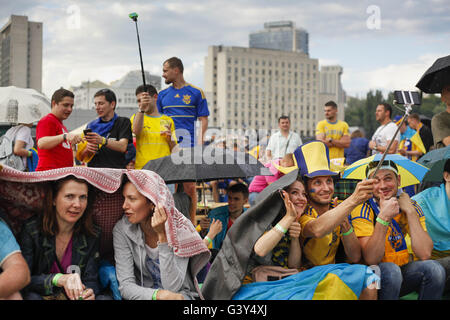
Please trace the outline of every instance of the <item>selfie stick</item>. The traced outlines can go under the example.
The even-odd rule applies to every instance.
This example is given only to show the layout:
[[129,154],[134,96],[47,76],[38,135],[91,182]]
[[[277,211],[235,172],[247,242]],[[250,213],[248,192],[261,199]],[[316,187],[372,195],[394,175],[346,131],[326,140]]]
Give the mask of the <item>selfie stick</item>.
[[132,13],[130,13],[129,16],[135,23],[137,36],[139,50],[141,69],[143,81],[143,85],[145,86],[146,84],[145,79],[145,75],[144,71],[142,55],[141,50],[140,40],[139,35],[137,23],[138,14],[134,12]]
[[[399,132],[401,127],[406,120],[410,112],[411,112],[413,103],[409,104],[404,104],[405,108],[405,114],[403,117],[401,122],[396,131],[394,135],[383,154],[374,172],[373,177],[375,177],[385,158],[388,151],[393,143],[395,138]],[[395,100],[393,102],[395,105],[397,101]]]

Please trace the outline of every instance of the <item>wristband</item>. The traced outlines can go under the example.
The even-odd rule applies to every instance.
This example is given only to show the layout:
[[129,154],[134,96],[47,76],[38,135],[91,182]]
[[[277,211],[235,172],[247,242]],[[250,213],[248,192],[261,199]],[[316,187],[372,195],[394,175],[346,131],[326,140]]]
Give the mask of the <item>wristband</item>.
[[212,240],[207,236],[205,236],[204,239],[205,239],[210,243],[208,244],[212,244]]
[[346,236],[350,234],[354,231],[353,227],[352,227],[346,232],[341,234],[344,236]]
[[378,218],[377,216],[376,221],[385,226],[389,226],[390,224],[389,222],[385,221],[379,217]]
[[275,225],[275,229],[280,232],[284,234],[286,234],[286,233],[288,230],[283,227],[278,223]]
[[28,151],[28,156],[26,157],[31,157],[32,156],[32,152],[30,151]]
[[52,280],[52,281],[53,286],[58,286],[58,279],[64,274],[60,273],[56,273]]
[[153,294],[152,296],[152,300],[156,301],[157,299],[157,293],[159,290],[160,289],[156,289]]
[[67,133],[64,133],[63,136],[63,142],[66,142],[67,140]]

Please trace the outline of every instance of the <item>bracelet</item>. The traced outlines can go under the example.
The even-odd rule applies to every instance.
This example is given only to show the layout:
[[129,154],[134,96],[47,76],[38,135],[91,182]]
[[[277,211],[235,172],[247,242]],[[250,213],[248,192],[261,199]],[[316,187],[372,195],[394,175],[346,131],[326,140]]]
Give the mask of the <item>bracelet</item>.
[[63,142],[66,142],[67,140],[67,133],[64,133],[63,136]]
[[26,157],[31,157],[32,156],[32,152],[30,151],[28,151],[28,156]]
[[159,290],[160,289],[156,289],[153,293],[152,298],[152,300],[156,301],[157,299],[157,293]]
[[203,238],[207,240],[209,244],[212,244],[212,240],[207,236],[206,236]]
[[385,221],[379,217],[378,218],[377,216],[376,221],[385,226],[389,226],[390,224],[389,222]]
[[275,225],[275,229],[280,232],[284,234],[286,234],[286,233],[288,230],[283,227],[278,223]]
[[354,230],[352,226],[351,227],[347,232],[343,233],[342,232],[342,236],[346,236],[350,234],[354,231]]
[[52,280],[52,281],[53,286],[58,286],[58,279],[64,274],[60,273],[56,273]]

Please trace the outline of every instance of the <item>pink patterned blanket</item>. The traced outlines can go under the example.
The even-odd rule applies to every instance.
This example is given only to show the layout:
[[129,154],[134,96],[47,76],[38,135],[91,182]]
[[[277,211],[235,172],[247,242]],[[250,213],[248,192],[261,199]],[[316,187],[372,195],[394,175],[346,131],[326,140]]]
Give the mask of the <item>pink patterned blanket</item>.
[[102,230],[102,237],[100,247],[100,256],[111,261],[113,252],[112,241],[112,230],[115,224],[123,215],[123,198],[121,190],[122,179],[126,176],[136,186],[138,190],[154,203],[158,203],[164,206],[168,214],[168,219],[165,226],[169,244],[174,250],[175,254],[184,257],[191,257],[200,254],[204,256],[201,261],[209,259],[209,251],[190,221],[175,208],[173,197],[163,180],[158,174],[148,170],[133,170],[80,167],[70,167],[38,172],[21,172],[4,165],[0,172],[0,206],[5,212],[14,232],[17,234],[20,230],[22,222],[33,215],[42,212],[44,197],[48,182],[60,179],[69,175],[73,175],[85,180],[95,187],[96,196],[93,209],[94,221]]

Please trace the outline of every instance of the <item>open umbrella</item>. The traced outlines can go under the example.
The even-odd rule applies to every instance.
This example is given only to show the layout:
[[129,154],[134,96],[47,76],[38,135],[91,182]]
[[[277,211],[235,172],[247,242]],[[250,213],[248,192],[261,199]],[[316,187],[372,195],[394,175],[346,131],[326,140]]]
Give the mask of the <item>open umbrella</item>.
[[33,89],[20,88],[13,86],[7,87],[0,87],[0,122],[16,124],[19,123],[32,123],[40,120],[44,116],[48,114],[51,110],[51,102],[46,96]]
[[[251,177],[259,175],[272,175],[268,168],[264,167],[259,161],[247,153],[239,152],[233,152],[226,149],[220,148],[196,146],[192,148],[185,148],[168,156],[149,161],[142,169],[151,170],[159,174],[167,184],[173,183],[190,182],[203,182],[222,179],[242,178]],[[204,206],[206,207],[205,190],[202,188],[202,197]]]
[[423,75],[419,81],[415,86],[420,89],[426,93],[441,93],[444,86],[450,84],[450,55],[443,57],[436,60],[433,64]]
[[[390,160],[394,162],[397,166],[399,173],[401,177],[401,188],[412,185],[419,184],[422,180],[429,169],[422,165],[412,161],[400,155],[396,154],[387,154],[384,160],[386,161]],[[362,180],[366,178],[366,168],[368,164],[374,161],[380,161],[382,156],[381,154],[377,154],[357,161],[345,169],[343,173],[342,178],[347,179],[357,179]]]
[[448,147],[433,150],[427,153],[417,161],[417,162],[431,170],[423,177],[423,181],[440,182],[443,180],[443,171],[445,163],[450,157],[450,146],[446,146]]
[[194,182],[199,181],[208,181],[222,179],[242,178],[251,177],[258,175],[272,175],[268,169],[261,163],[247,153],[239,152],[235,152],[225,149],[196,146],[192,148],[186,148],[179,151],[168,156],[149,161],[142,169],[152,170],[157,173],[163,178],[166,183]]

